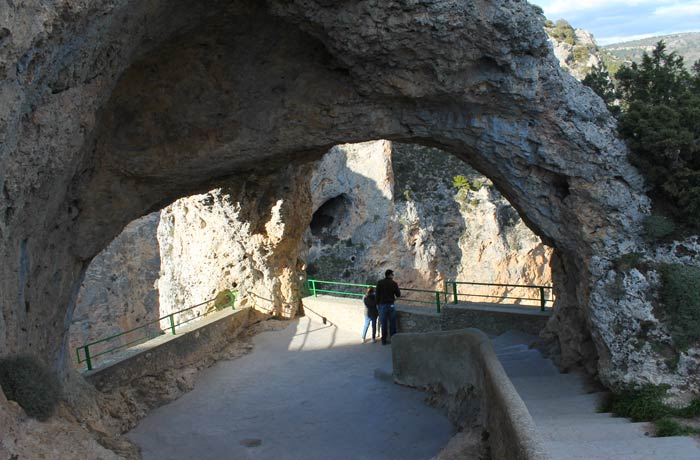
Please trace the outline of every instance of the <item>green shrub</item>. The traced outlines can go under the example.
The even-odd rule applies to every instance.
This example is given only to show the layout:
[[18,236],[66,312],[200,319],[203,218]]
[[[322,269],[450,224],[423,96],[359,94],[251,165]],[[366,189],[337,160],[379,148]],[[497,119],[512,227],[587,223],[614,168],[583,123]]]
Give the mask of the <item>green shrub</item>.
[[649,241],[658,241],[672,234],[676,229],[674,222],[664,216],[656,215],[651,215],[644,220],[643,225],[645,236]]
[[34,357],[25,356],[0,359],[0,385],[8,400],[16,401],[25,411],[28,415],[39,420],[46,420],[52,415],[60,398],[60,385],[56,376]]
[[558,19],[554,25],[554,29],[550,31],[551,36],[559,41],[563,41],[571,45],[575,45],[575,32],[572,26],[566,21],[562,19]]
[[617,271],[626,272],[638,266],[642,256],[639,252],[633,252],[631,253],[625,254],[619,257],[614,263],[615,268]]
[[609,406],[607,410],[617,416],[631,418],[633,422],[651,421],[659,419],[670,415],[671,409],[662,402],[662,400],[668,390],[668,386],[660,385],[661,386],[647,385],[638,389],[632,389],[623,391],[612,396]]
[[582,63],[588,60],[590,53],[589,49],[586,46],[576,45],[573,50],[573,54],[574,58],[577,62]]
[[659,267],[662,283],[660,294],[660,299],[666,315],[666,320],[677,348],[685,349],[692,344],[700,341],[700,269],[679,264],[664,264]]
[[676,416],[686,418],[691,418],[700,416],[700,398],[695,398],[688,406],[675,410],[674,412]]
[[700,434],[700,429],[682,425],[678,421],[667,418],[663,418],[655,422],[656,433],[656,437],[682,436],[685,435]]
[[605,285],[605,289],[610,298],[616,301],[621,301],[625,296],[627,292],[624,283],[624,277],[618,274],[616,275],[614,280],[610,282]]
[[461,175],[458,175],[453,177],[453,187],[462,190],[462,189],[471,190],[471,187],[469,181],[465,176]]
[[693,434],[692,428],[684,427],[678,422],[670,419],[669,417],[684,418],[692,418],[700,415],[700,398],[696,398],[687,407],[677,408],[666,405],[663,401],[669,387],[665,385],[647,385],[640,388],[627,390],[617,393],[611,394],[599,409],[599,412],[611,412],[617,416],[631,418],[633,422],[642,422],[655,421],[657,429],[657,436],[671,436],[681,434]]

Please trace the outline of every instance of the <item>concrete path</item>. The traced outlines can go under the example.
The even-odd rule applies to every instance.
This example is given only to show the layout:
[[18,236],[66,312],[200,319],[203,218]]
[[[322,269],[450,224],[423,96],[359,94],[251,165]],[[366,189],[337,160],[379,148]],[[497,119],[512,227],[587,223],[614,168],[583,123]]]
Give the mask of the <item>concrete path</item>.
[[491,340],[506,371],[534,419],[553,459],[558,460],[700,460],[700,445],[697,440],[687,437],[652,438],[646,435],[650,426],[645,423],[631,423],[628,419],[616,418],[606,413],[596,413],[602,393],[586,393],[583,378],[573,374],[560,374],[551,361],[542,357],[538,351],[528,347],[537,337],[515,332],[508,332]]
[[426,406],[423,392],[394,385],[388,378],[375,378],[375,368],[379,377],[391,372],[391,349],[378,343],[360,343],[361,323],[355,334],[304,318],[294,321],[284,330],[259,334],[254,339],[255,348],[252,353],[236,360],[220,362],[200,374],[194,390],[175,401],[150,413],[127,437],[142,447],[143,460],[226,460],[233,459],[316,460],[429,459],[443,447],[455,432],[453,426],[440,411]]

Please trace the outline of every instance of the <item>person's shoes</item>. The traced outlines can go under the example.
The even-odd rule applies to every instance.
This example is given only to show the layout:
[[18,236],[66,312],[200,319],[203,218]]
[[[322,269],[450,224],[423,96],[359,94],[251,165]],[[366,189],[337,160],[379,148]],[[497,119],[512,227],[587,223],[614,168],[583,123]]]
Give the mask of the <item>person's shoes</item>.
[[372,343],[376,343],[377,342],[375,337],[374,339],[373,337],[372,342]]

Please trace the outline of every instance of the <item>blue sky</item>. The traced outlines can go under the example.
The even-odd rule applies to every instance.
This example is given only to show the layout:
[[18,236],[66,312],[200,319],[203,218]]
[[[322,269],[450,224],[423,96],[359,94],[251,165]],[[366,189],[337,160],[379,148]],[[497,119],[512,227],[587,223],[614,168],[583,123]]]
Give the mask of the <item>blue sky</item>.
[[681,32],[700,31],[700,0],[530,0],[531,3],[541,6],[547,18],[553,20],[564,18],[574,27],[586,29],[593,34],[597,42],[601,45],[639,38]]

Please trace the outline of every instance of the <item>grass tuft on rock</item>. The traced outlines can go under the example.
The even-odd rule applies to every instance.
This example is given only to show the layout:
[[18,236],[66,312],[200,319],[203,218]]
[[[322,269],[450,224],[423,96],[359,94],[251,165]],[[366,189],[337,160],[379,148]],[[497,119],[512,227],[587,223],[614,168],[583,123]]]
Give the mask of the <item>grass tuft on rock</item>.
[[666,237],[674,233],[676,229],[676,225],[672,220],[660,215],[651,215],[645,219],[643,223],[644,233],[647,240],[651,242],[662,240]]
[[683,436],[692,435],[696,435],[700,434],[700,429],[684,425],[676,420],[668,418],[664,418],[656,421],[654,424],[657,437]]
[[47,369],[38,359],[30,356],[19,356],[0,359],[0,386],[8,400],[16,401],[30,417],[43,421],[49,418],[54,412],[55,408],[61,397],[60,383],[54,374]]
[[634,422],[639,422],[656,420],[671,415],[671,408],[667,406],[663,403],[663,399],[669,387],[662,385],[658,386],[652,385],[647,385],[640,388],[627,390],[611,395],[602,411],[611,412],[616,416],[630,418]]
[[700,268],[687,266],[679,264],[664,264],[659,266],[662,282],[660,297],[670,330],[677,347],[682,350],[700,342]]
[[616,416],[629,418],[634,422],[653,422],[656,428],[656,436],[661,437],[700,434],[700,429],[684,425],[681,419],[692,419],[700,416],[700,398],[696,398],[687,406],[678,408],[667,405],[663,402],[669,388],[667,385],[648,385],[635,389],[631,389],[616,393],[610,394],[599,409],[599,412],[611,412]]
[[614,261],[614,265],[616,270],[622,272],[627,272],[634,268],[638,266],[642,258],[642,254],[638,252],[632,252],[623,255]]

